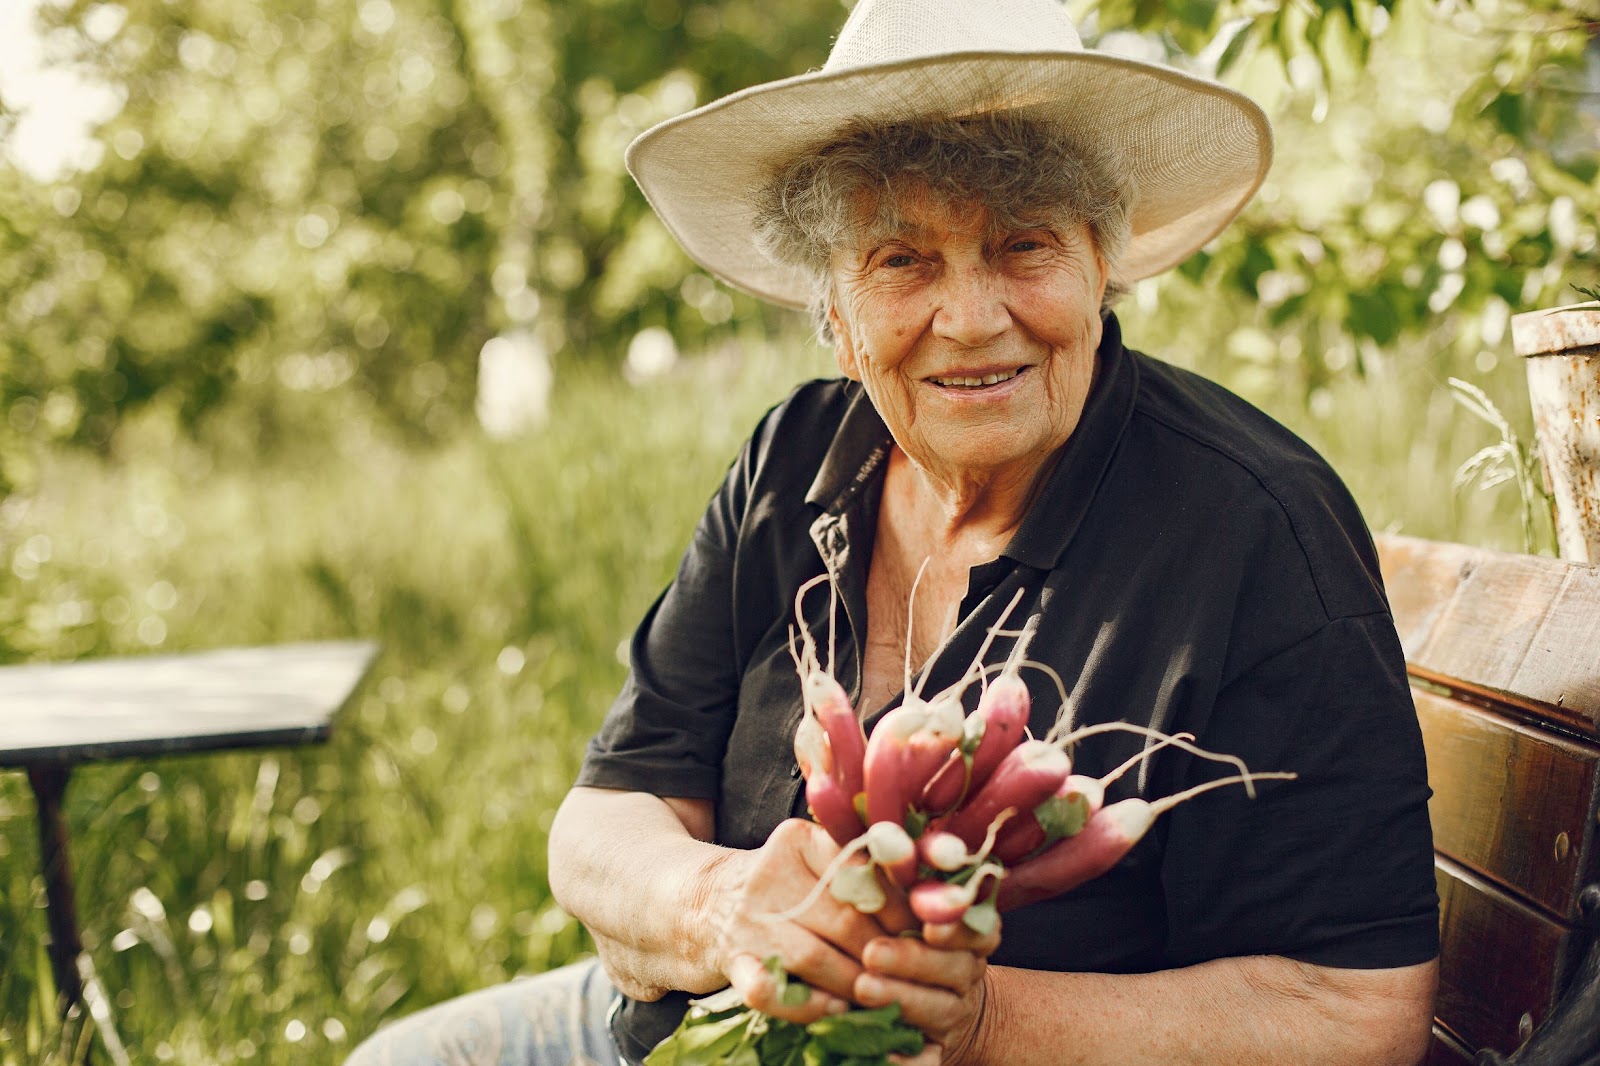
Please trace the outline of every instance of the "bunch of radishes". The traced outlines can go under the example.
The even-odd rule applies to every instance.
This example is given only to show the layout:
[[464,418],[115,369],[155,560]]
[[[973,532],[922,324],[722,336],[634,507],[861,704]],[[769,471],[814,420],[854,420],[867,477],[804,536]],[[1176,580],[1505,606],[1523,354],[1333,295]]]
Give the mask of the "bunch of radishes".
[[[805,711],[794,741],[811,815],[844,848],[818,885],[866,914],[884,907],[886,882],[906,892],[914,915],[930,925],[962,921],[981,934],[992,930],[1000,912],[1063,893],[1108,871],[1139,841],[1159,814],[1207,789],[1240,782],[1253,794],[1253,780],[1294,777],[1284,773],[1250,773],[1240,760],[1196,749],[1189,734],[1169,736],[1131,724],[1108,723],[1032,740],[1027,732],[1032,700],[1021,669],[1050,670],[1024,658],[1037,618],[1015,633],[1002,628],[1022,595],[1019,591],[960,682],[927,700],[912,685],[908,662],[904,703],[881,718],[868,738],[845,690],[820,661],[816,642],[802,626],[800,646],[792,648],[802,680]],[[1153,802],[1132,798],[1105,805],[1106,786],[1144,758],[1168,745],[1238,766],[1241,772]],[[1140,732],[1153,740],[1143,752],[1099,779],[1073,774],[1067,748],[1090,735],[1114,730]],[[982,663],[996,637],[1015,638],[1004,664],[988,668]],[[965,714],[961,698],[973,683],[983,687],[975,713]],[[797,617],[804,597],[824,576],[802,587],[796,601]],[[792,912],[807,909],[811,896]],[[867,862],[852,861],[865,850]]]

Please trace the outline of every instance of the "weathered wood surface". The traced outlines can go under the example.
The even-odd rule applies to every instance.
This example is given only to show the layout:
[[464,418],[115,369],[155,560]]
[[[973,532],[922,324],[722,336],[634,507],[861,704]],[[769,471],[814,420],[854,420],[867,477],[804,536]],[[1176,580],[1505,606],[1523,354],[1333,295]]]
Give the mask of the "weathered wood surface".
[[58,664],[34,664],[0,668],[0,764],[13,766],[309,742],[326,738],[333,716],[345,704],[373,661],[377,645],[365,642],[334,642],[209,651],[182,655],[95,660]]
[[1579,562],[1600,563],[1600,307],[1577,306],[1518,314],[1511,320],[1515,352],[1525,358],[1530,406],[1545,474],[1555,505],[1557,540],[1561,557]]
[[1449,689],[1467,699],[1502,708],[1600,738],[1600,568],[1397,536],[1377,537],[1381,564],[1412,676]]
[[1567,972],[1574,935],[1567,926],[1530,907],[1440,855],[1435,866],[1442,913],[1440,985],[1435,1018],[1471,1048],[1489,1048],[1511,1054],[1525,1038],[1521,1017],[1528,1015],[1532,1026],[1537,1026],[1549,1012]]
[[1414,694],[1428,757],[1430,782],[1435,792],[1430,807],[1436,848],[1456,861],[1522,895],[1566,921],[1579,919],[1578,892],[1596,878],[1596,854],[1590,822],[1600,784],[1600,747],[1559,736],[1447,698],[1420,691]]

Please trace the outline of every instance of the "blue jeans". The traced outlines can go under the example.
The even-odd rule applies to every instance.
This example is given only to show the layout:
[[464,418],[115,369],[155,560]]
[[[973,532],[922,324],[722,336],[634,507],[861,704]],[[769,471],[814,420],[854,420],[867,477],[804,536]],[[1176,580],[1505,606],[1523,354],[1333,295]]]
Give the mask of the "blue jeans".
[[345,1066],[622,1066],[609,1032],[608,1015],[619,997],[597,960],[590,960],[446,1001],[384,1027],[352,1053]]

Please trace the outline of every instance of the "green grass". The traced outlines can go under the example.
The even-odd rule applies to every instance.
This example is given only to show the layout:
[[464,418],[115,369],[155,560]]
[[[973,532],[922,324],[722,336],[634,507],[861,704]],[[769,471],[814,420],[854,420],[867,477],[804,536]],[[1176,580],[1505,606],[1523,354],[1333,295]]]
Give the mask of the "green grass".
[[[822,362],[760,352],[744,360],[695,361],[671,378],[636,389],[601,374],[564,376],[549,427],[512,443],[465,439],[431,452],[408,451],[354,432],[257,460],[238,448],[218,460],[155,433],[135,437],[116,460],[45,456],[37,493],[0,504],[0,646],[14,657],[61,658],[352,636],[377,637],[386,651],[325,747],[83,767],[67,796],[85,942],[111,995],[117,1024],[137,1063],[333,1062],[382,1020],[464,991],[563,962],[586,947],[581,930],[549,901],[544,860],[548,822],[622,676],[616,649],[670,574],[696,517],[758,413]],[[1274,409],[1325,450],[1351,482],[1374,524],[1516,548],[1519,538],[1510,495],[1453,493],[1449,474],[1487,438],[1442,395],[1443,372],[1424,363],[1334,385],[1313,414],[1300,403],[1292,375],[1251,376],[1214,359],[1190,358]],[[53,1021],[31,797],[19,774],[0,774],[0,1066],[73,1061],[76,1030]]]

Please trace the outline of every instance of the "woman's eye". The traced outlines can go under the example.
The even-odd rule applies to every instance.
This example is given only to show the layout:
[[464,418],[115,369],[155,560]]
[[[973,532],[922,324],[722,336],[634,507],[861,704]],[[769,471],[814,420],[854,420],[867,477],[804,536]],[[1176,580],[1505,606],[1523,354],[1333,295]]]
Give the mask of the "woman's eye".
[[1041,249],[1044,245],[1041,241],[1029,239],[1023,239],[1011,243],[1010,250],[1014,252],[1029,252]]
[[915,262],[915,257],[908,254],[902,253],[890,256],[883,260],[883,265],[892,268],[902,268],[912,266]]

